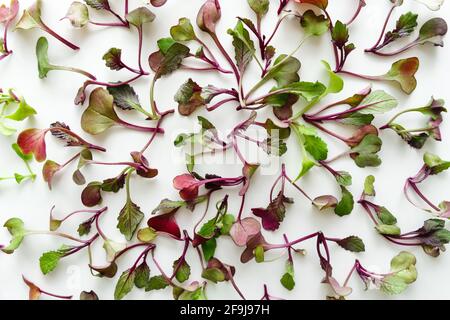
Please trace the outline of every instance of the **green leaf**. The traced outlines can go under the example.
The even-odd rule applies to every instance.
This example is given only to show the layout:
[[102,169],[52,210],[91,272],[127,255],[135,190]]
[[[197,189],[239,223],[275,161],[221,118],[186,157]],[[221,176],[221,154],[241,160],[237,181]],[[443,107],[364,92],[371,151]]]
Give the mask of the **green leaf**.
[[269,9],[270,3],[270,1],[268,0],[247,0],[248,3],[250,7],[260,18],[266,15]]
[[344,87],[344,83],[343,79],[332,70],[330,64],[322,59],[322,62],[324,65],[328,73],[329,77],[329,81],[328,86],[324,94],[325,95],[327,95],[331,93],[338,93],[342,91]]
[[108,0],[84,0],[86,4],[93,8],[97,10],[106,10],[110,9],[109,2]]
[[37,42],[36,49],[36,53],[38,64],[39,78],[41,79],[46,78],[48,73],[53,70],[53,66],[49,63],[48,54],[48,40],[44,37],[40,37]]
[[152,228],[148,227],[146,228],[140,229],[137,234],[137,236],[138,240],[145,243],[149,243],[156,239],[157,235],[158,235],[156,231]]
[[217,245],[217,242],[215,238],[212,238],[202,244],[202,250],[204,257],[205,260],[208,261],[212,258],[214,257]]
[[342,217],[343,216],[348,215],[353,211],[354,205],[354,200],[353,196],[345,187],[341,186],[342,196],[341,200],[340,201],[336,206],[334,210],[334,211],[337,215]]
[[375,177],[372,175],[370,175],[366,177],[364,184],[364,194],[367,196],[375,196],[376,192],[374,187]]
[[194,112],[199,108],[205,106],[206,102],[202,95],[202,88],[196,82],[189,78],[179,89],[175,95],[174,99],[178,104],[178,109],[180,114],[186,116],[190,115]]
[[294,273],[294,266],[292,262],[293,261],[287,260],[285,268],[285,272],[280,280],[281,284],[287,289],[291,291],[292,290],[293,290],[295,286]]
[[175,42],[168,48],[166,53],[159,57],[157,57],[152,60],[152,56],[150,56],[150,64],[152,68],[156,73],[156,80],[163,76],[167,75],[177,70],[181,65],[184,58],[188,57],[190,50],[187,46],[177,42]]
[[378,232],[383,235],[392,235],[396,236],[401,234],[401,231],[399,227],[395,225],[390,225],[380,224],[375,227]]
[[343,171],[338,171],[336,176],[335,177],[337,182],[342,186],[347,187],[352,185],[352,177],[349,172]]
[[382,145],[382,140],[377,136],[373,134],[370,134],[365,136],[361,142],[357,146],[352,148],[351,151],[352,157],[357,165],[360,167],[375,167],[381,165],[381,160],[377,154],[381,149]]
[[176,41],[191,41],[196,39],[196,35],[193,27],[189,19],[187,18],[180,18],[178,24],[178,25],[171,27],[170,32],[172,38]]
[[107,89],[109,93],[113,96],[115,105],[123,110],[135,110],[142,113],[148,117],[151,115],[144,110],[140,103],[139,98],[134,89],[129,84],[113,87],[108,87]]
[[264,77],[261,85],[266,83],[270,80],[274,79],[277,83],[279,87],[295,82],[298,82],[300,79],[298,73],[301,67],[300,61],[294,57],[289,57],[284,54],[278,57],[274,62],[273,66]]
[[178,300],[193,300],[191,301],[200,300],[207,300],[207,298],[205,294],[205,288],[202,286],[199,287],[193,291],[185,290],[179,295]]
[[76,1],[74,1],[69,8],[64,18],[62,19],[68,19],[71,23],[73,27],[78,28],[82,28],[86,26],[89,22],[89,13],[88,9],[86,5],[80,2]]
[[134,286],[135,276],[135,272],[130,272],[130,270],[126,270],[128,271],[123,272],[118,281],[115,288],[114,296],[115,300],[121,300],[129,293],[130,293]]
[[16,121],[22,121],[31,116],[37,114],[36,110],[29,105],[28,105],[24,99],[21,99],[19,103],[18,107],[15,111],[15,112],[5,117],[5,118]]
[[102,88],[96,88],[91,94],[88,108],[83,112],[81,119],[81,126],[85,132],[95,135],[99,134],[116,125],[120,120],[115,111],[113,106],[114,98],[108,91]]
[[417,21],[418,15],[411,12],[408,12],[402,15],[401,15],[396,24],[396,28],[386,34],[383,42],[380,46],[380,48],[385,46],[401,38],[407,37],[412,34],[417,26]]
[[276,91],[280,90],[284,93],[288,93],[303,97],[307,101],[309,102],[323,95],[327,88],[323,84],[319,82],[294,82],[285,86],[277,88]]
[[264,247],[262,245],[258,245],[255,249],[255,260],[257,263],[261,263],[265,261],[265,254]]
[[349,32],[347,27],[345,24],[338,20],[335,24],[335,25],[332,32],[332,40],[337,47],[339,48],[343,48],[348,41],[349,39]]
[[323,15],[316,15],[313,10],[307,10],[301,17],[300,23],[305,32],[306,35],[321,36],[329,30],[330,26],[330,21]]
[[337,244],[346,250],[347,250],[351,252],[357,252],[355,253],[363,252],[365,251],[365,247],[364,242],[358,237],[354,236],[350,236],[348,237],[337,241]]
[[111,48],[104,54],[102,58],[105,61],[105,65],[112,70],[116,70],[116,71],[120,70],[124,68],[124,65],[121,59],[122,51],[120,48],[113,48],[115,47]]
[[140,7],[128,13],[125,18],[132,25],[139,29],[141,29],[143,24],[153,22],[156,17],[150,10],[144,7]]
[[414,91],[417,86],[417,81],[414,75],[417,73],[420,63],[418,57],[411,57],[413,58],[402,59],[394,63],[389,71],[384,75],[379,78],[382,79],[393,82],[399,84],[401,88],[405,93],[410,94]]
[[118,219],[118,223],[117,227],[129,242],[131,240],[139,225],[144,217],[144,214],[140,211],[140,207],[131,201],[131,199],[127,199],[127,201],[125,205],[122,209],[119,215]]
[[205,223],[201,228],[197,234],[203,237],[208,239],[214,236],[215,234],[217,221],[216,218],[213,218]]
[[426,165],[430,168],[431,172],[431,174],[435,175],[445,171],[450,168],[450,161],[446,161],[442,159],[438,156],[428,152],[424,154],[423,160]]
[[318,136],[304,135],[305,141],[304,145],[309,154],[311,154],[315,160],[320,161],[326,160],[328,155],[328,147],[326,143],[320,138]]
[[169,38],[162,38],[157,41],[158,48],[159,48],[163,55],[166,55],[171,46],[177,43],[173,38],[167,37]]
[[248,31],[244,26],[243,21],[239,21],[234,29],[229,29],[228,32],[233,38],[233,45],[235,49],[235,57],[238,68],[242,73],[247,67],[252,60],[255,52],[255,47],[254,42],[250,39],[250,35]]
[[386,277],[381,281],[380,289],[385,293],[390,295],[394,295],[399,294],[406,290],[408,286],[406,282],[400,277],[396,275],[390,275]]
[[346,116],[345,118],[339,119],[339,122],[345,125],[350,125],[358,127],[369,125],[372,123],[375,117],[371,114],[362,114],[358,112],[354,112]]
[[377,213],[381,222],[386,225],[394,225],[397,223],[397,219],[396,218],[388,209],[384,207],[380,207],[377,211]]
[[405,269],[408,269],[411,265],[415,265],[416,263],[416,259],[414,255],[408,252],[404,251],[402,251],[396,256],[392,259],[390,264],[391,268],[391,271],[396,272],[401,271]]
[[135,286],[140,289],[145,288],[147,285],[149,280],[150,274],[150,269],[146,262],[144,261],[135,269],[134,274],[135,272],[134,282]]
[[43,25],[41,18],[41,13],[42,1],[40,0],[36,0],[33,5],[32,5],[23,12],[22,16],[15,26],[15,29],[22,29],[26,30],[34,28],[41,28]]
[[[296,134],[299,143],[302,150],[302,167],[301,171],[296,180],[298,180],[306,174],[310,169],[316,165],[315,159],[318,161],[327,159],[328,152],[328,148],[325,142],[324,142],[318,137],[315,129],[314,128],[303,125],[296,123],[292,123],[291,127]],[[310,156],[314,158],[312,160]]]
[[175,210],[186,206],[186,202],[184,201],[174,201],[167,199],[163,199],[157,207],[152,211],[152,215],[154,215],[158,213],[161,214],[169,213]]
[[222,226],[220,230],[221,235],[229,235],[229,233],[233,224],[235,223],[235,218],[233,215],[229,214],[225,214],[222,219]]
[[326,160],[328,155],[328,149],[327,145],[321,138],[317,136],[317,131],[312,127],[308,127],[304,125],[295,124],[296,132],[302,136],[303,143],[304,147],[308,153],[312,155],[315,160],[319,161]]
[[64,252],[56,251],[52,251],[44,253],[39,259],[40,267],[40,268],[43,274],[46,275],[52,271],[56,268],[60,260],[64,255]]
[[11,234],[12,238],[8,246],[4,247],[2,250],[4,253],[11,254],[17,249],[18,249],[21,244],[27,233],[22,220],[18,218],[12,218],[5,222],[4,227],[6,227],[7,228],[9,233]]
[[414,42],[421,45],[428,43],[432,44],[435,46],[444,46],[443,38],[446,34],[448,30],[447,24],[445,20],[441,18],[432,18],[425,23],[420,29],[418,38]]
[[164,289],[165,288],[169,286],[169,284],[165,278],[161,275],[159,276],[154,276],[150,278],[147,284],[145,291],[158,290]]
[[359,109],[359,113],[364,114],[382,114],[390,111],[398,106],[398,102],[397,99],[382,90],[378,90],[372,92],[362,100],[360,106],[368,106],[360,110]]
[[[176,279],[181,283],[182,283],[188,280],[190,276],[191,272],[191,269],[188,263],[183,259],[182,263],[181,264],[176,273]],[[174,261],[173,266],[174,272],[177,267],[180,261],[179,259]]]
[[215,283],[221,282],[225,281],[225,274],[220,269],[216,268],[206,268],[202,273],[202,277]]

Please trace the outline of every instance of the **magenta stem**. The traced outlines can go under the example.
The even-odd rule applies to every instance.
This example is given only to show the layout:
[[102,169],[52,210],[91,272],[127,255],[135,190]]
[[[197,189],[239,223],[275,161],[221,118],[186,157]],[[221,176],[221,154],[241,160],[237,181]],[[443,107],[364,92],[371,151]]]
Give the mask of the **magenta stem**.
[[381,42],[385,32],[390,19],[394,11],[397,6],[395,3],[391,8],[386,18],[382,29],[379,37],[377,41],[374,45],[374,46],[369,49],[366,49],[365,52],[370,52],[376,49],[376,48],[380,43]]
[[54,37],[67,46],[73,50],[79,50],[80,48],[74,44],[64,38],[55,32],[43,22],[41,22],[42,24],[42,29]]

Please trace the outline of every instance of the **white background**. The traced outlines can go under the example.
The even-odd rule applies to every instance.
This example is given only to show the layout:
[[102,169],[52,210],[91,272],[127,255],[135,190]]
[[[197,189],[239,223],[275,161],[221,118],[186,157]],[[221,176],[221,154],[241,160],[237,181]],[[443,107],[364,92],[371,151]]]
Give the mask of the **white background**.
[[[84,80],[80,75],[53,71],[44,81],[38,78],[35,54],[35,44],[42,30],[11,32],[9,44],[15,53],[0,63],[0,88],[16,88],[39,113],[35,118],[24,123],[22,128],[35,127],[42,128],[57,120],[65,122],[81,134],[80,117],[85,107],[74,106],[73,97]],[[290,207],[280,230],[266,236],[269,241],[282,244],[282,234],[286,232],[291,240],[322,229],[329,237],[343,237],[354,234],[364,238],[367,252],[356,255],[331,245],[334,276],[342,283],[356,258],[369,268],[382,272],[388,271],[390,259],[403,249],[389,243],[377,234],[364,211],[357,204],[352,215],[340,218],[329,212],[318,212],[293,189],[288,189],[287,195],[295,198],[296,203]],[[49,291],[78,296],[81,290],[95,290],[102,299],[112,299],[116,281],[92,277],[87,266],[87,253],[83,252],[63,260],[58,269],[46,277],[40,273],[38,261],[41,254],[62,244],[60,239],[37,236],[28,238],[13,256],[0,255],[0,299],[27,299],[27,288],[21,280],[22,274]],[[338,161],[334,167],[352,172],[355,181],[350,190],[358,197],[364,177],[369,174],[377,175],[377,203],[386,205],[397,215],[402,231],[418,229],[429,216],[411,206],[402,195],[402,182],[420,168],[424,150],[438,153],[444,158],[450,159],[448,144],[450,126],[444,122],[442,143],[428,142],[422,151],[413,150],[391,132],[383,132],[382,167],[361,170],[349,159]],[[79,52],[72,51],[51,37],[49,55],[53,63],[87,69],[101,80],[114,81],[127,79],[131,76],[125,71],[117,73],[106,69],[100,57],[112,46],[123,48],[124,60],[136,66],[137,36],[135,31],[118,28],[104,28],[92,26],[82,30],[73,29],[68,21],[60,21],[70,4],[70,0],[44,0],[43,18],[49,25],[81,47]],[[220,239],[217,256],[225,262],[237,266],[236,281],[248,298],[259,299],[263,293],[263,282],[268,284],[271,294],[291,299],[323,299],[329,291],[321,282],[323,276],[312,241],[301,245],[310,253],[305,257],[295,257],[296,289],[289,293],[278,281],[283,273],[285,257],[263,265],[252,262],[242,266],[239,261],[240,250],[228,239]],[[59,216],[81,208],[80,194],[82,189],[71,182],[71,167],[55,179],[53,191],[49,191],[41,177],[35,182],[17,186],[12,181],[0,184],[0,223],[12,217],[21,217],[29,229],[44,230],[48,228],[49,209],[54,205]],[[185,165],[173,159],[181,156],[171,143],[178,132],[193,132],[196,114],[187,119],[175,114],[164,125],[168,134],[157,139],[147,153],[152,165],[160,170],[160,175],[152,181],[132,179],[133,199],[149,217],[151,210],[164,198],[177,199],[177,193],[171,186],[172,177],[185,172]],[[417,90],[409,97],[395,87],[378,83],[373,86],[388,91],[400,100],[399,108],[415,107],[426,104],[431,96],[448,100],[449,49],[426,46],[412,50],[400,57],[419,56],[421,61]],[[363,53],[362,49],[371,46],[376,39],[390,5],[388,0],[368,0],[368,6],[351,28],[351,39],[358,49],[349,59],[347,68],[369,74],[382,74],[396,59],[374,57]],[[448,288],[450,256],[445,253],[437,259],[425,255],[420,247],[411,250],[417,256],[418,280],[399,298],[410,299],[450,299]],[[145,28],[144,57],[156,50],[156,40],[167,35],[170,27],[181,17],[188,17],[194,21],[202,0],[169,0],[167,5],[153,10],[157,16],[155,22]],[[121,128],[115,128],[97,137],[82,136],[107,147],[109,153],[96,155],[97,159],[107,161],[128,160],[128,152],[142,148],[149,136]],[[192,77],[202,85],[211,84],[226,88],[234,85],[232,76],[220,76],[213,74],[177,72],[157,84],[156,98],[161,109],[174,107],[173,94],[188,77]],[[333,61],[328,36],[308,41],[296,56],[302,61],[301,78],[310,81],[328,79],[319,60]],[[217,31],[231,53],[231,42],[226,30],[236,24],[235,16],[254,17],[244,0],[222,0],[223,16]],[[104,196],[104,202],[110,209],[101,219],[107,234],[117,241],[125,241],[115,227],[118,213],[125,201],[125,192]],[[251,207],[267,206],[269,189],[276,177],[256,175],[250,190],[244,214],[249,216]],[[304,37],[297,21],[288,19],[274,40],[279,53],[290,53]],[[300,184],[313,196],[337,192],[331,177],[320,169],[314,169]],[[0,174],[6,176],[15,171],[26,172],[8,146],[16,139],[1,137]],[[182,244],[160,238],[157,251],[158,258],[168,273],[173,261],[181,254]],[[246,115],[232,110],[232,104],[206,116],[225,132]],[[429,180],[423,190],[437,203],[449,198],[448,175],[444,174]],[[449,3],[436,13],[412,0],[408,0],[394,15],[394,19],[409,9],[419,13],[421,24],[434,15],[450,18]],[[334,19],[349,20],[356,6],[357,0],[330,0],[330,11]],[[374,290],[365,291],[361,282],[355,275],[350,284],[355,289],[349,299],[392,299]],[[230,284],[210,285],[206,289],[209,299],[239,299]],[[300,165],[299,151],[292,136],[287,154],[283,159],[287,164],[289,175],[295,176]],[[75,151],[65,148],[48,137],[48,158],[61,163]],[[212,172],[232,176],[240,175],[240,167],[238,163],[199,167],[200,173]],[[116,175],[121,168],[89,167],[85,171],[88,181],[100,180]],[[324,103],[338,100],[361,90],[369,83],[346,78],[346,87],[340,95],[328,97]],[[177,217],[181,225],[190,230],[202,213],[203,205],[194,212],[181,211]],[[169,290],[148,293],[135,289],[126,297],[133,299],[172,298]],[[148,107],[149,77],[134,84],[144,106]],[[277,1],[272,1],[272,8],[263,24],[263,30],[270,33],[276,20]],[[187,258],[194,270],[191,279],[200,279],[197,255],[192,250]],[[132,264],[138,253],[133,251],[120,261],[118,275]],[[240,203],[235,190],[226,190],[231,195],[230,212],[236,214]],[[96,245],[94,261],[99,265],[105,262],[100,240]],[[326,137],[330,145],[330,155],[336,154],[346,146]],[[247,87],[258,80],[257,69],[253,67],[246,77]],[[76,218],[63,226],[62,230],[74,234],[78,222]],[[108,21],[111,17],[89,10],[96,20]],[[0,230],[0,243],[6,243],[10,238],[5,230]],[[376,119],[376,125],[383,125],[392,114]],[[122,1],[112,0],[115,8],[122,13]],[[131,1],[131,8],[141,5],[143,1]],[[271,113],[260,112],[260,119],[264,120]],[[39,173],[42,165],[34,163],[33,168]],[[21,0],[22,9],[32,2]],[[214,204],[225,192],[215,195]],[[208,36],[197,32],[208,42]],[[154,276],[157,268],[151,265]],[[209,218],[215,214],[211,208]],[[143,121],[130,117],[131,121]]]

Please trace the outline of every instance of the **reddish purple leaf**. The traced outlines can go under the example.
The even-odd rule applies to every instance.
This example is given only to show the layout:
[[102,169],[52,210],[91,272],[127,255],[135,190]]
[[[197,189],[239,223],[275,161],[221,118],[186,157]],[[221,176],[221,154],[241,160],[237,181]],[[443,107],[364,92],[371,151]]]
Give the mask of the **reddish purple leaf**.
[[149,227],[150,227],[154,229],[158,232],[162,232],[171,235],[176,238],[181,238],[181,232],[179,227],[175,219],[175,212],[171,212],[169,213],[150,218],[147,223]]
[[48,130],[32,129],[28,129],[19,134],[17,141],[17,143],[25,155],[26,154],[34,154],[36,161],[43,162],[46,158],[46,149],[45,136]]

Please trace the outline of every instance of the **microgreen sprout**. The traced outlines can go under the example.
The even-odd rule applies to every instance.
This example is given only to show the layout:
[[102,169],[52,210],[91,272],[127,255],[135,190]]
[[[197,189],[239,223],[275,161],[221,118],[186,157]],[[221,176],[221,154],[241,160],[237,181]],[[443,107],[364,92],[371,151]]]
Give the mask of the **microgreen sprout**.
[[13,52],[8,46],[8,30],[10,27],[12,22],[16,17],[18,13],[19,9],[19,0],[11,0],[9,8],[2,4],[0,7],[0,24],[4,25],[3,37],[0,37],[0,61],[12,54]]
[[45,24],[41,17],[42,4],[42,0],[36,0],[34,4],[33,4],[23,12],[22,16],[15,26],[15,29],[19,29],[26,30],[36,28],[40,29],[54,37],[67,46],[73,50],[79,50],[80,48],[74,44],[64,38],[58,34]]

